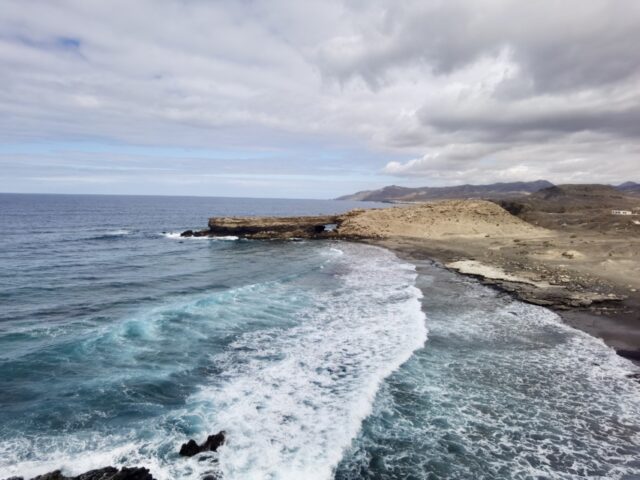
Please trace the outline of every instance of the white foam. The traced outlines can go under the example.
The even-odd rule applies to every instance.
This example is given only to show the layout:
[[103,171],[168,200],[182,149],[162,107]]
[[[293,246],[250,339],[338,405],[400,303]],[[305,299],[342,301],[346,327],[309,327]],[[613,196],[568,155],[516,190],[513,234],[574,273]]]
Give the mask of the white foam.
[[330,253],[341,252],[334,264],[341,287],[317,296],[313,305],[303,313],[304,321],[298,326],[285,330],[261,331],[242,335],[224,356],[214,360],[229,367],[229,380],[218,386],[203,389],[193,400],[207,406],[207,423],[212,425],[211,431],[222,429],[227,430],[229,440],[220,453],[220,465],[225,479],[271,479],[275,480],[302,479],[329,479],[342,454],[357,434],[363,420],[370,412],[380,383],[410,357],[413,351],[423,345],[426,339],[426,330],[419,300],[422,293],[413,286],[416,271],[385,250],[361,245],[346,245]]
[[160,234],[166,238],[173,239],[181,239],[186,237],[181,237],[181,232],[163,232]]
[[575,480],[583,478],[624,479],[638,472],[637,456],[640,451],[640,386],[626,376],[639,370],[632,362],[618,356],[600,340],[568,327],[554,312],[508,298],[474,282],[456,278],[450,283],[447,274],[440,274],[438,284],[432,286],[433,302],[426,301],[434,347],[417,353],[381,391],[367,426],[367,434],[357,440],[342,464],[341,478],[359,478],[359,472],[370,467],[371,455],[380,450],[385,451],[384,470],[388,478],[441,476],[439,465],[446,465],[449,478],[558,478]]
[[[140,465],[148,467],[157,480],[198,479],[217,468],[212,462],[178,458],[175,452],[186,437],[175,425],[188,425],[203,432],[200,436],[226,429],[229,442],[219,450],[219,468],[227,479],[328,479],[371,410],[380,383],[426,341],[426,330],[420,304],[421,291],[414,287],[415,270],[386,250],[362,245],[341,245],[340,249],[323,248],[319,260],[325,264],[320,287],[314,278],[309,287],[288,281],[248,285],[211,296],[203,295],[150,310],[139,317],[129,318],[107,332],[118,343],[123,360],[139,351],[132,346],[142,345],[152,351],[155,340],[165,337],[163,322],[171,326],[169,311],[178,310],[216,321],[189,323],[186,338],[176,339],[178,346],[200,335],[211,335],[211,328],[240,333],[227,350],[211,359],[223,372],[210,378],[212,383],[188,399],[186,406],[141,423],[132,423],[129,430],[115,434],[96,431],[65,434],[0,443],[0,469],[5,476],[22,475],[29,478],[61,467],[66,475],[76,475],[95,467]],[[263,322],[255,328],[248,328],[243,322]]]
[[198,236],[182,237],[180,232],[164,232],[160,234],[166,238],[177,240],[200,240],[223,241],[234,241],[239,240],[239,236]]

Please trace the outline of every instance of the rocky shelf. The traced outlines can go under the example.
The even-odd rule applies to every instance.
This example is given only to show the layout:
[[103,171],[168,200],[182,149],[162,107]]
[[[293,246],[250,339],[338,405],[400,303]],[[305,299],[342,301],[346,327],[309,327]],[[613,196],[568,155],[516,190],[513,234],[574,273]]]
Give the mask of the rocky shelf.
[[302,216],[294,217],[213,217],[209,219],[207,229],[193,231],[189,230],[182,232],[181,237],[226,236],[234,236],[253,239],[334,238],[340,238],[340,227],[346,219],[359,213],[358,209],[341,215]]

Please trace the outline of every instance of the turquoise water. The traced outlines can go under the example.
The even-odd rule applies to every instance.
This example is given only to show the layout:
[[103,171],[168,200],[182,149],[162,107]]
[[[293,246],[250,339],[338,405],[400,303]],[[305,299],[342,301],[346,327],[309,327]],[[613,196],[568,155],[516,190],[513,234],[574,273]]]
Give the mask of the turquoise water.
[[[625,376],[636,368],[595,339],[564,326],[552,312],[517,302],[425,262],[415,266],[378,247],[337,242],[263,242],[232,239],[180,239],[176,232],[203,225],[209,215],[288,215],[340,212],[356,206],[345,202],[195,198],[0,195],[1,251],[0,316],[0,478],[18,474],[28,477],[58,468],[70,474],[108,465],[144,465],[159,479],[197,478],[214,471],[229,479],[383,479],[640,478],[640,386]],[[179,458],[176,453],[181,443],[192,436],[201,439],[222,429],[228,432],[228,443],[206,460]]]

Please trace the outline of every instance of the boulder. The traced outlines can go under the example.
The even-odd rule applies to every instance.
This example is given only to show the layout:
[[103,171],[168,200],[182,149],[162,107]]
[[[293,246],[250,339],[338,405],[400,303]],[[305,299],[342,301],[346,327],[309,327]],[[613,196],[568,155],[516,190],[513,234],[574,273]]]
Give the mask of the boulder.
[[629,359],[639,361],[640,359],[640,350],[618,349],[616,353],[621,356]]
[[221,430],[218,434],[208,436],[205,442],[200,445],[199,446],[195,440],[191,439],[186,443],[182,444],[179,453],[182,456],[191,457],[199,453],[208,451],[215,452],[225,441],[225,432]]

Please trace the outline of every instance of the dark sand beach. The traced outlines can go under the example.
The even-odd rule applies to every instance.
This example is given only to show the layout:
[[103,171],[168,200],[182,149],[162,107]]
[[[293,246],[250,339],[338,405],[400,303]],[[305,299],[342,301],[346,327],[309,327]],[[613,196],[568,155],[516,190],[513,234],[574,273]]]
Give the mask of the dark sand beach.
[[[640,294],[638,290],[639,277],[637,273],[640,241],[628,239],[622,241],[608,238],[592,238],[585,241],[584,257],[569,259],[565,257],[541,260],[539,252],[545,249],[563,251],[570,247],[575,248],[572,239],[558,235],[551,238],[530,239],[525,242],[502,241],[495,239],[473,239],[422,240],[411,238],[398,238],[379,240],[372,242],[390,249],[409,261],[430,259],[443,268],[456,262],[468,260],[489,267],[495,267],[508,275],[541,282],[545,281],[550,285],[538,287],[528,283],[506,281],[486,273],[468,274],[477,278],[483,283],[499,289],[527,302],[545,306],[559,314],[566,323],[601,339],[623,356],[637,361],[640,357]],[[601,268],[601,263],[609,264],[620,263],[618,270]],[[608,256],[610,251],[616,251],[614,259]]]

